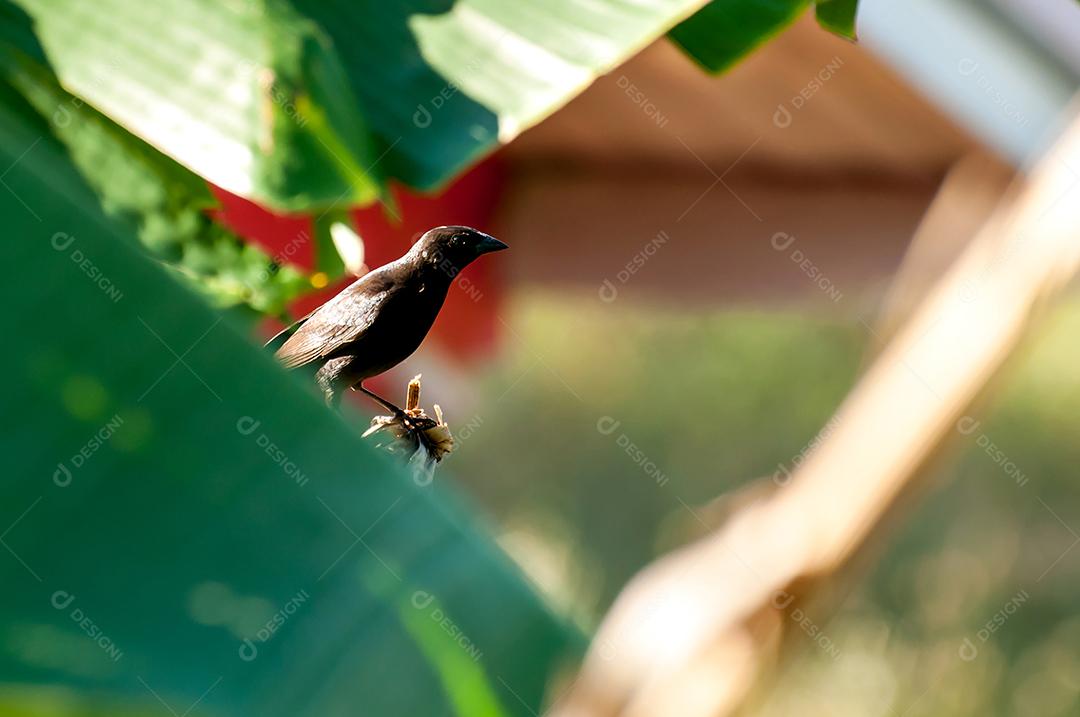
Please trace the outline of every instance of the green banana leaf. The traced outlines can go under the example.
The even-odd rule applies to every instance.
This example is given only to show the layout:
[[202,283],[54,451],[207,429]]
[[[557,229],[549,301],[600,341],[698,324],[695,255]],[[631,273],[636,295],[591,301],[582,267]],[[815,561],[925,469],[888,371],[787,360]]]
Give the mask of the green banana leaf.
[[0,714],[17,716],[202,715],[281,717],[351,715],[530,715],[541,711],[552,675],[581,652],[581,637],[548,611],[440,476],[432,485],[420,486],[358,438],[357,431],[327,410],[300,379],[284,373],[225,318],[137,250],[130,225],[107,217],[37,113],[11,86],[0,82],[0,206],[9,232],[4,251],[9,277],[0,290],[10,313],[0,365],[6,377],[2,447],[8,476],[0,518]]
[[281,315],[289,301],[312,288],[307,278],[290,266],[277,264],[266,253],[212,220],[205,210],[217,205],[204,180],[62,89],[50,68],[24,13],[6,0],[0,0],[0,72],[46,120],[41,132],[54,134],[65,146],[80,172],[98,195],[106,212],[134,223],[137,236],[153,255],[167,262],[221,306],[246,305],[258,312]]
[[852,40],[856,40],[856,19],[858,0],[817,0],[816,7],[816,16],[819,23],[824,27],[837,34]]
[[34,21],[36,32],[63,87],[210,182],[275,208],[299,210],[372,202],[383,192],[388,177],[425,190],[443,184],[473,161],[553,112],[604,72],[616,66],[704,4],[702,0],[657,0],[647,3],[616,0],[582,3],[572,0],[411,0],[407,2],[284,0],[225,2],[218,0],[165,0],[137,4],[126,0],[16,0]]
[[[751,51],[790,25],[814,0],[713,0],[695,14],[675,27],[669,34],[673,41],[706,70],[715,73],[725,71]],[[851,40],[855,40],[855,19],[858,0],[816,0],[815,7],[817,21],[827,29]]]
[[[555,111],[592,82],[697,11],[671,35],[693,57],[712,71],[725,68],[790,22],[807,0],[657,0],[649,3],[615,0],[581,3],[574,0],[412,0],[401,2],[302,0],[257,0],[229,3],[212,0],[161,0],[149,4],[122,0],[15,0],[29,15],[63,87],[198,175],[235,193],[282,210],[321,210],[376,201],[392,178],[419,189],[436,189],[480,157]],[[825,0],[818,7],[823,24],[841,32],[854,31],[854,0]]]
[[713,0],[694,15],[674,28],[669,34],[672,40],[705,69],[711,72],[719,72],[727,69],[755,48],[788,26],[810,4],[811,0]]

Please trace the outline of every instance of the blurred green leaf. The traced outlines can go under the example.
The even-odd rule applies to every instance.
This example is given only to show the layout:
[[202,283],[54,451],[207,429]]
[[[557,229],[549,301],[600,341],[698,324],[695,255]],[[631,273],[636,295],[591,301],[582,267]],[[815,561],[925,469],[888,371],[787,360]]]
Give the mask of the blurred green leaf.
[[[814,0],[712,0],[700,10],[674,28],[669,34],[672,40],[707,71],[717,73],[728,69],[747,54],[791,24]],[[833,32],[855,40],[855,14],[858,0],[817,0],[816,15],[820,25]]]
[[313,221],[315,240],[316,269],[326,274],[329,279],[333,280],[343,275],[345,269],[343,260],[334,244],[330,228],[336,223],[343,223],[347,226],[353,222],[345,209],[324,212]]
[[[296,209],[331,201],[370,202],[378,195],[380,179],[374,166],[378,150],[345,80],[344,70],[324,33],[285,2],[267,1],[224,3],[213,0],[168,0],[152,3],[105,0],[98,2],[20,0],[16,3],[29,13],[45,51],[64,87],[195,172],[227,190],[283,208]],[[145,32],[153,27],[153,40]]]
[[[91,4],[68,0],[16,0],[33,18],[40,39],[64,87],[188,168],[223,188],[279,209],[301,210],[371,202],[383,191],[387,177],[424,190],[440,186],[477,159],[559,108],[603,73],[618,65],[703,4],[703,0],[657,0],[647,3],[612,0],[584,3],[573,0],[410,0],[406,2],[286,0],[223,3],[216,0],[163,0],[153,3],[106,0]],[[154,27],[152,43],[144,32]]]
[[[12,88],[0,82],[0,204],[11,236],[3,251],[12,275],[1,290],[5,304],[16,308],[8,321],[9,350],[0,355],[10,413],[0,440],[9,473],[2,517],[0,624],[0,714],[59,716],[180,714],[294,716],[462,714],[467,705],[487,705],[497,716],[539,713],[546,684],[563,659],[577,655],[580,638],[550,615],[487,536],[478,532],[456,494],[437,485],[419,486],[378,455],[295,378],[288,376],[211,309],[133,249],[130,228],[107,217],[41,119]],[[450,678],[467,673],[464,683],[447,692]]]
[[708,71],[719,72],[728,68],[758,46],[790,24],[812,0],[714,0],[676,27],[669,34],[672,40]]
[[283,312],[287,302],[311,288],[307,278],[290,266],[280,266],[256,246],[247,243],[209,217],[205,210],[217,204],[202,179],[63,90],[47,67],[35,60],[36,53],[24,38],[18,41],[8,24],[7,43],[0,48],[0,66],[5,76],[49,123],[43,132],[50,132],[63,142],[75,164],[99,196],[107,212],[132,221],[143,244],[157,256],[171,264],[222,307],[243,303],[258,311],[277,315]]
[[858,0],[817,0],[816,9],[816,18],[823,27],[837,34],[852,40],[856,40],[856,17]]

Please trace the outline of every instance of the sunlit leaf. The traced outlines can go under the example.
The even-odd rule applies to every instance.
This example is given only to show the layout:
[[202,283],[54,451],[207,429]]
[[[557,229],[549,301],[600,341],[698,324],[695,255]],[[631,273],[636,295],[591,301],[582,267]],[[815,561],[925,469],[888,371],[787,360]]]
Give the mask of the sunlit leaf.
[[[372,202],[383,189],[387,176],[426,190],[443,184],[475,160],[542,119],[702,5],[704,0],[657,0],[647,3],[616,0],[582,3],[572,0],[409,0],[405,2],[294,0],[226,3],[219,0],[161,0],[151,3],[109,0],[89,4],[72,0],[15,0],[32,17],[48,57],[64,87],[185,166],[227,190],[277,208],[297,210]],[[145,29],[154,28],[152,43]]]

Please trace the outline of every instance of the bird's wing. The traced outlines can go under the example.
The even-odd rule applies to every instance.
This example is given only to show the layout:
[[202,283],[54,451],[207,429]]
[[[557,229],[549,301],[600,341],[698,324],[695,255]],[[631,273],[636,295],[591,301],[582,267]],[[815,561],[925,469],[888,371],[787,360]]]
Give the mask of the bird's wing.
[[274,354],[286,368],[295,368],[328,356],[343,346],[359,338],[372,324],[380,307],[386,300],[388,292],[384,290],[373,291],[368,287],[356,287],[356,291],[346,290],[311,314]]
[[291,336],[295,334],[312,315],[314,311],[307,314],[280,331],[276,334],[264,344],[264,348],[268,348],[277,351]]

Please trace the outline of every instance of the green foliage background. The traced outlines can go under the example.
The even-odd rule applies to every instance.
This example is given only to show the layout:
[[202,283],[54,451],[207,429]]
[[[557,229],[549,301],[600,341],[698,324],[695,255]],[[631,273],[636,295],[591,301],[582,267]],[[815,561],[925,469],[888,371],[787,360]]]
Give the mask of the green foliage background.
[[[489,377],[484,412],[458,463],[463,481],[497,515],[506,545],[539,564],[537,577],[562,608],[588,628],[596,623],[626,580],[643,564],[703,530],[692,512],[708,518],[713,498],[761,480],[767,484],[780,465],[789,466],[825,425],[877,345],[859,321],[787,310],[755,311],[665,308],[642,296],[605,304],[594,295],[536,291],[520,296],[509,318],[518,333],[505,362]],[[1073,367],[1080,327],[1080,303],[1075,296],[1048,316],[1005,374],[993,403],[972,413],[981,424],[936,463],[925,488],[839,589],[833,620],[818,625],[840,654],[835,658],[810,639],[796,640],[799,649],[747,713],[766,717],[848,715],[1072,715],[1080,708],[1080,610],[1075,599],[1080,581],[1080,494],[1074,474],[1080,459],[1080,382]],[[983,641],[978,634],[1017,595],[1022,602]],[[543,432],[544,442],[514,445],[510,436]],[[597,431],[597,421],[609,416],[621,423],[610,436]],[[965,638],[980,650],[975,661],[960,657]],[[642,464],[619,438],[624,435],[649,461]]]

